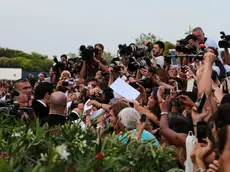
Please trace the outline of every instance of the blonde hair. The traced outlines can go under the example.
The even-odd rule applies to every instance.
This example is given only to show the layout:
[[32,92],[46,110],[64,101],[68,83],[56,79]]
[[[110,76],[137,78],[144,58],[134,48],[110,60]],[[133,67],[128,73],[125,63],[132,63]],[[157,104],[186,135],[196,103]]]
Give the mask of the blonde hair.
[[[64,70],[61,74],[61,76],[59,80],[63,80],[71,78],[71,74],[68,70]],[[68,76],[67,77],[67,75],[68,75]]]

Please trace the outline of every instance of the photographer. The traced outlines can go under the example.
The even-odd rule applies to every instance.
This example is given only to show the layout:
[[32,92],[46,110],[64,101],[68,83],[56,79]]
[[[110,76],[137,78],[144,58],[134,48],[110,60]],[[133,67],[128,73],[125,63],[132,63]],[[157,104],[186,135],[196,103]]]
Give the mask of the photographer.
[[199,44],[205,44],[207,48],[207,45],[213,45],[214,48],[218,48],[217,43],[213,40],[211,40],[206,37],[205,38],[205,34],[202,29],[203,28],[197,27],[193,29],[192,34],[196,36],[198,40]]
[[100,69],[105,72],[108,72],[108,67],[105,65],[107,65],[106,61],[102,58],[102,55],[104,50],[104,46],[101,44],[96,44],[95,46],[96,52],[94,57],[88,61],[85,59],[84,59],[82,68],[80,72],[80,77],[85,79],[86,78],[90,77],[94,77],[97,71]]
[[15,100],[16,100],[19,106],[19,109],[18,114],[21,119],[30,119],[34,117],[34,112],[32,108],[29,108],[29,100],[27,94],[23,93],[20,93],[19,96],[15,96]]
[[165,46],[163,42],[162,41],[158,41],[154,43],[153,48],[153,54],[154,58],[157,60],[157,65],[159,65],[162,69],[164,65],[164,58],[163,54],[165,49]]
[[224,52],[221,52],[221,56],[224,66],[226,70],[226,72],[230,72],[230,56],[228,48],[224,48]]
[[[213,47],[217,49],[218,48],[217,44],[214,40],[208,39],[210,38],[205,37],[205,34],[202,29],[203,28],[197,27],[193,29],[192,34],[196,36],[199,42],[199,44],[205,44],[206,49],[208,47]],[[221,57],[219,56],[218,57],[221,61]]]

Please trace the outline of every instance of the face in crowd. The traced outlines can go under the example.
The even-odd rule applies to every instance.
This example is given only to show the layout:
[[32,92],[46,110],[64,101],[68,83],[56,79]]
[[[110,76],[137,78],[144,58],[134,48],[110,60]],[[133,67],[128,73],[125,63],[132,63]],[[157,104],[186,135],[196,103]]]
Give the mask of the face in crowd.
[[15,90],[21,93],[23,93],[27,95],[28,97],[28,99],[30,99],[32,95],[32,88],[29,82],[25,81],[26,82],[20,82],[16,84],[16,86]]
[[94,47],[97,49],[97,58],[101,58],[103,53],[103,50],[101,46],[98,45]]
[[40,81],[40,82],[44,81],[45,77],[46,76],[42,73],[41,72],[38,76],[38,77]]
[[153,96],[153,94],[152,92],[148,99],[147,107],[150,108],[156,103],[156,101]]
[[198,40],[198,42],[201,43],[199,44],[204,43],[204,39],[205,37],[203,31],[199,29],[195,30],[194,30],[192,34],[196,36]]
[[29,103],[27,94],[21,93],[23,94],[21,94],[17,97],[16,98],[20,108],[27,107],[29,106]]
[[153,55],[156,57],[162,55],[163,51],[162,47],[161,49],[160,46],[158,44],[154,44],[153,47]]

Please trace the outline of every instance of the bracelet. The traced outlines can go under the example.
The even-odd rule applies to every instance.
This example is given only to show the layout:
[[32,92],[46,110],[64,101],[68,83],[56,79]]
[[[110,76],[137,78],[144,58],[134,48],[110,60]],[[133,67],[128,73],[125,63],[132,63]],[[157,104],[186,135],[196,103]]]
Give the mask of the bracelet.
[[168,115],[170,113],[166,112],[161,112],[161,114],[159,115],[163,116],[164,115]]
[[162,102],[163,104],[163,100],[159,101],[158,102],[159,106]]
[[102,108],[102,104],[100,104],[100,108]]
[[193,127],[197,127],[197,125],[193,125]]
[[206,172],[206,169],[198,168],[200,169],[196,169],[196,172]]

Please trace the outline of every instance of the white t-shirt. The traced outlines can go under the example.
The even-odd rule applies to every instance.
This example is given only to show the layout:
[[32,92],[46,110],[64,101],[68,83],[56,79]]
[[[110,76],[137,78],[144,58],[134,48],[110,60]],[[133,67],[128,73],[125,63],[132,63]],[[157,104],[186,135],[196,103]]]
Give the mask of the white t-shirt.
[[226,72],[230,72],[230,66],[226,64],[224,64],[224,69],[225,67]]
[[164,65],[164,56],[159,56],[154,58],[157,60],[157,65],[160,65],[162,69]]
[[[219,49],[218,45],[217,45],[216,41],[212,40],[208,38],[207,39],[205,42],[205,46],[207,50],[208,47],[213,47],[217,49]],[[218,57],[222,63],[223,63],[219,50],[218,51],[218,55],[219,53]]]

